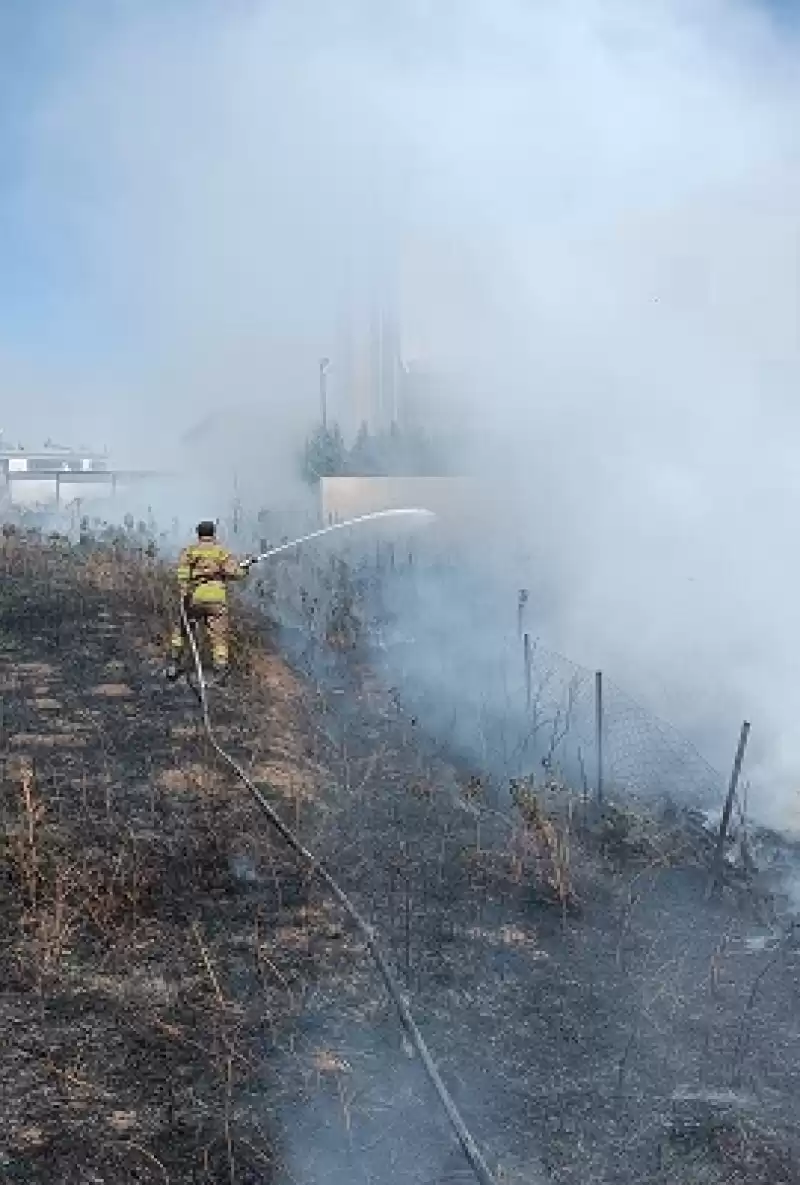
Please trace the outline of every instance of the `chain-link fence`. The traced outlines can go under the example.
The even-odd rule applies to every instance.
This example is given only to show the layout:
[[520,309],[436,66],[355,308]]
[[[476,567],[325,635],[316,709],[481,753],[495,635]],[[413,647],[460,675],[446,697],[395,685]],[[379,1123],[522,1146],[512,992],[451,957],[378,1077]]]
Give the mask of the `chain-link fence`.
[[[284,631],[285,642],[308,670],[320,674],[331,653],[317,643],[331,641],[335,650],[368,651],[371,662],[426,731],[441,744],[479,764],[500,783],[519,777],[558,776],[589,796],[622,794],[638,798],[668,798],[704,809],[718,809],[725,796],[727,776],[711,765],[684,734],[638,703],[604,672],[601,676],[546,647],[536,638],[536,597],[521,593],[519,603],[504,603],[461,555],[430,546],[421,537],[365,543],[355,534],[337,533],[333,542],[320,540],[259,569],[252,593]],[[278,524],[266,513],[251,517],[239,512],[227,525],[228,535],[242,549],[259,550],[319,525],[299,518]]]

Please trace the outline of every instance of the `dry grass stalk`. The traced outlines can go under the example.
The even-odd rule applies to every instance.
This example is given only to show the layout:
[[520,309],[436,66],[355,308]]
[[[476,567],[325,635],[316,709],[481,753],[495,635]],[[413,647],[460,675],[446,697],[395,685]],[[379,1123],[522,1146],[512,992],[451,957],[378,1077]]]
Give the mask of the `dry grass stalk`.
[[195,922],[192,925],[192,932],[197,942],[206,971],[210,980],[218,1003],[221,1009],[227,1008],[227,1002],[222,992],[216,972],[207,947],[204,941],[200,930],[199,923]]
[[555,893],[562,907],[574,904],[576,899],[571,877],[569,837],[567,828],[561,832],[543,810],[539,798],[530,787],[515,782],[512,786],[512,799],[523,823],[512,842],[512,865],[518,878],[522,876],[525,860],[532,853],[538,866],[544,868],[544,881]]
[[20,792],[22,803],[22,815],[24,823],[24,837],[20,837],[19,849],[19,865],[26,891],[28,905],[32,910],[36,909],[39,900],[40,856],[38,839],[40,822],[44,819],[45,809],[43,804],[37,797],[33,767],[27,759],[23,759],[20,768]]

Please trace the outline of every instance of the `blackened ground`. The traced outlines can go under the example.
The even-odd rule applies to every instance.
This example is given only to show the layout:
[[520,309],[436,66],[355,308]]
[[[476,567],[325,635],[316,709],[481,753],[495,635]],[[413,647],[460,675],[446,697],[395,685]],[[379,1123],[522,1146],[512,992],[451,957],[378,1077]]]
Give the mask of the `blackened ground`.
[[[798,1182],[800,1013],[797,987],[800,953],[791,924],[766,899],[758,878],[734,877],[721,902],[706,902],[712,844],[691,813],[671,808],[662,815],[623,807],[598,817],[563,785],[537,786],[535,793],[553,828],[559,849],[553,861],[545,832],[526,826],[518,810],[501,819],[490,805],[510,798],[509,788],[483,784],[443,753],[421,719],[413,723],[398,707],[398,698],[353,657],[335,664],[326,653],[311,654],[305,641],[295,655],[318,685],[317,720],[327,721],[326,765],[337,774],[314,843],[382,932],[455,1094],[483,1146],[514,1180],[574,1182]],[[364,1026],[368,984],[352,1006],[331,993],[321,1014],[347,1072],[354,1102],[347,1108],[348,1142],[332,1150],[306,1134],[305,1181],[344,1180],[364,1166],[381,1185],[409,1180],[409,1157],[419,1152],[419,1180],[436,1180],[427,1133],[433,1120],[428,1099],[407,1084],[409,1075]],[[555,862],[568,883],[564,902],[552,886]]]
[[[395,1184],[466,1180],[458,1151],[358,942],[207,751],[190,690],[164,687],[159,672],[169,590],[157,565],[127,552],[8,541],[0,561],[2,572],[2,880],[0,1025],[8,1038],[1,1069],[0,1179],[23,1181],[207,1181]],[[306,676],[297,676],[253,626],[238,636],[232,687],[214,697],[220,737],[241,758],[305,842],[320,852],[378,927],[453,1094],[504,1181],[782,1185],[797,1180],[798,956],[790,933],[773,925],[763,902],[745,888],[706,905],[707,851],[688,828],[624,811],[598,820],[564,786],[536,787],[504,818],[488,807],[503,797],[457,766],[397,707],[400,699],[355,662],[317,652]]]
[[[265,1182],[277,1179],[282,1161],[281,1135],[274,1115],[283,1094],[269,1055],[289,1040],[320,961],[337,955],[301,874],[251,812],[248,803],[212,761],[198,727],[196,701],[186,687],[166,688],[160,677],[165,589],[161,574],[143,560],[99,550],[84,553],[12,539],[1,555],[0,680],[2,703],[2,831],[0,835],[0,1024],[4,1042],[0,1066],[0,1179],[11,1181],[218,1181]],[[300,714],[300,688],[276,658],[254,654],[256,669],[237,676],[250,693],[241,731],[253,762],[280,806],[291,784],[298,801],[317,783],[290,717]],[[270,867],[271,877],[256,886],[241,872],[257,861]],[[230,731],[234,713],[222,711],[221,732]],[[256,1112],[248,1103],[253,1096],[266,1101]]]

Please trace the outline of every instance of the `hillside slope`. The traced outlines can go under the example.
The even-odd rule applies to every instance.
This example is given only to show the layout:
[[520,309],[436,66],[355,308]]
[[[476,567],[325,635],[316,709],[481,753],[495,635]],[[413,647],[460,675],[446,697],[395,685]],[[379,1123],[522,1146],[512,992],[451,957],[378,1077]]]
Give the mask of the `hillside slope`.
[[[359,942],[209,751],[190,689],[165,686],[158,675],[169,590],[157,563],[123,550],[8,539],[2,552],[2,879],[0,1023],[7,1040],[1,1071],[0,1179],[13,1181],[437,1182],[464,1167]],[[302,840],[321,854],[378,928],[456,1099],[504,1181],[782,1184],[796,1181],[797,954],[790,936],[780,937],[749,892],[704,904],[706,849],[680,822],[637,818],[618,810],[598,819],[562,785],[522,787],[506,817],[482,807],[481,783],[403,714],[396,697],[356,661],[330,662],[325,679],[303,680],[276,651],[263,622],[242,613],[233,683],[213,701],[220,739],[240,758]]]
[[[269,1090],[270,1072],[264,1053],[282,1040],[282,1024],[298,1012],[324,922],[310,914],[305,881],[252,815],[249,805],[216,767],[200,735],[195,700],[186,689],[167,689],[158,677],[163,581],[154,567],[100,551],[88,555],[11,540],[4,549],[2,599],[3,810],[2,866],[2,1027],[7,1043],[2,1062],[3,1105],[0,1120],[0,1167],[10,1180],[216,1180],[227,1174],[234,1108],[236,1180],[269,1180],[279,1149],[268,1115],[249,1115],[241,1104],[244,1090]],[[237,721],[237,739],[260,777],[300,803],[317,781],[296,728],[301,689],[278,661],[263,654],[251,681],[250,714]],[[276,880],[253,899],[240,868],[255,860],[270,862]],[[263,695],[269,694],[269,714],[262,713]]]

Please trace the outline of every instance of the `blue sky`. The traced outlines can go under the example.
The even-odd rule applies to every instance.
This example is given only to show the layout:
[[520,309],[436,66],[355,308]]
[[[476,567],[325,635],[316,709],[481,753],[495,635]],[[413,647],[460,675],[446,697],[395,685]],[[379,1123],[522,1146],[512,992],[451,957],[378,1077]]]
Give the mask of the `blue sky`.
[[[143,17],[149,9],[165,15],[173,0],[161,0],[153,7],[149,0],[23,0],[0,0],[0,354],[5,348],[25,360],[33,354],[38,363],[68,364],[117,356],[134,345],[126,340],[126,327],[102,299],[97,300],[85,273],[90,262],[79,244],[43,213],[36,198],[43,198],[45,210],[57,208],[57,195],[26,190],[36,172],[36,124],[60,85],[69,84],[79,59],[82,30],[90,30],[90,40],[100,43],[104,31],[135,14]],[[179,9],[186,0],[174,0]]]
[[[67,236],[32,204],[25,187],[31,171],[35,140],[32,129],[41,110],[67,70],[74,68],[74,58],[65,48],[68,29],[74,36],[76,15],[96,38],[102,24],[149,12],[185,11],[189,2],[197,9],[200,0],[161,0],[153,9],[147,0],[108,0],[104,3],[48,0],[0,0],[0,349],[59,363],[135,350],[135,343],[127,339],[126,326],[103,299],[98,300],[85,271],[89,264],[80,243]],[[800,0],[768,0],[776,20],[794,22],[800,12]],[[46,204],[52,210],[54,195],[49,194]]]
[[44,242],[27,226],[20,184],[26,172],[29,130],[28,123],[44,87],[58,69],[59,57],[53,22],[44,19],[45,6],[12,0],[0,0],[0,317],[2,321],[1,341],[18,343],[23,350],[49,336],[51,324],[57,320],[58,290],[64,281],[67,268],[52,255],[53,244]]
[[[208,11],[219,13],[215,0],[0,0],[0,358],[4,351],[37,365],[102,364],[104,359],[135,371],[138,349],[135,333],[109,299],[111,294],[93,286],[91,248],[78,237],[65,232],[58,219],[58,195],[42,185],[37,136],[38,121],[49,112],[60,89],[68,91],[80,77],[81,66],[102,50],[104,37],[153,25],[168,34],[173,15],[188,28],[188,17],[201,26]],[[234,16],[238,0],[226,1],[227,13]]]

